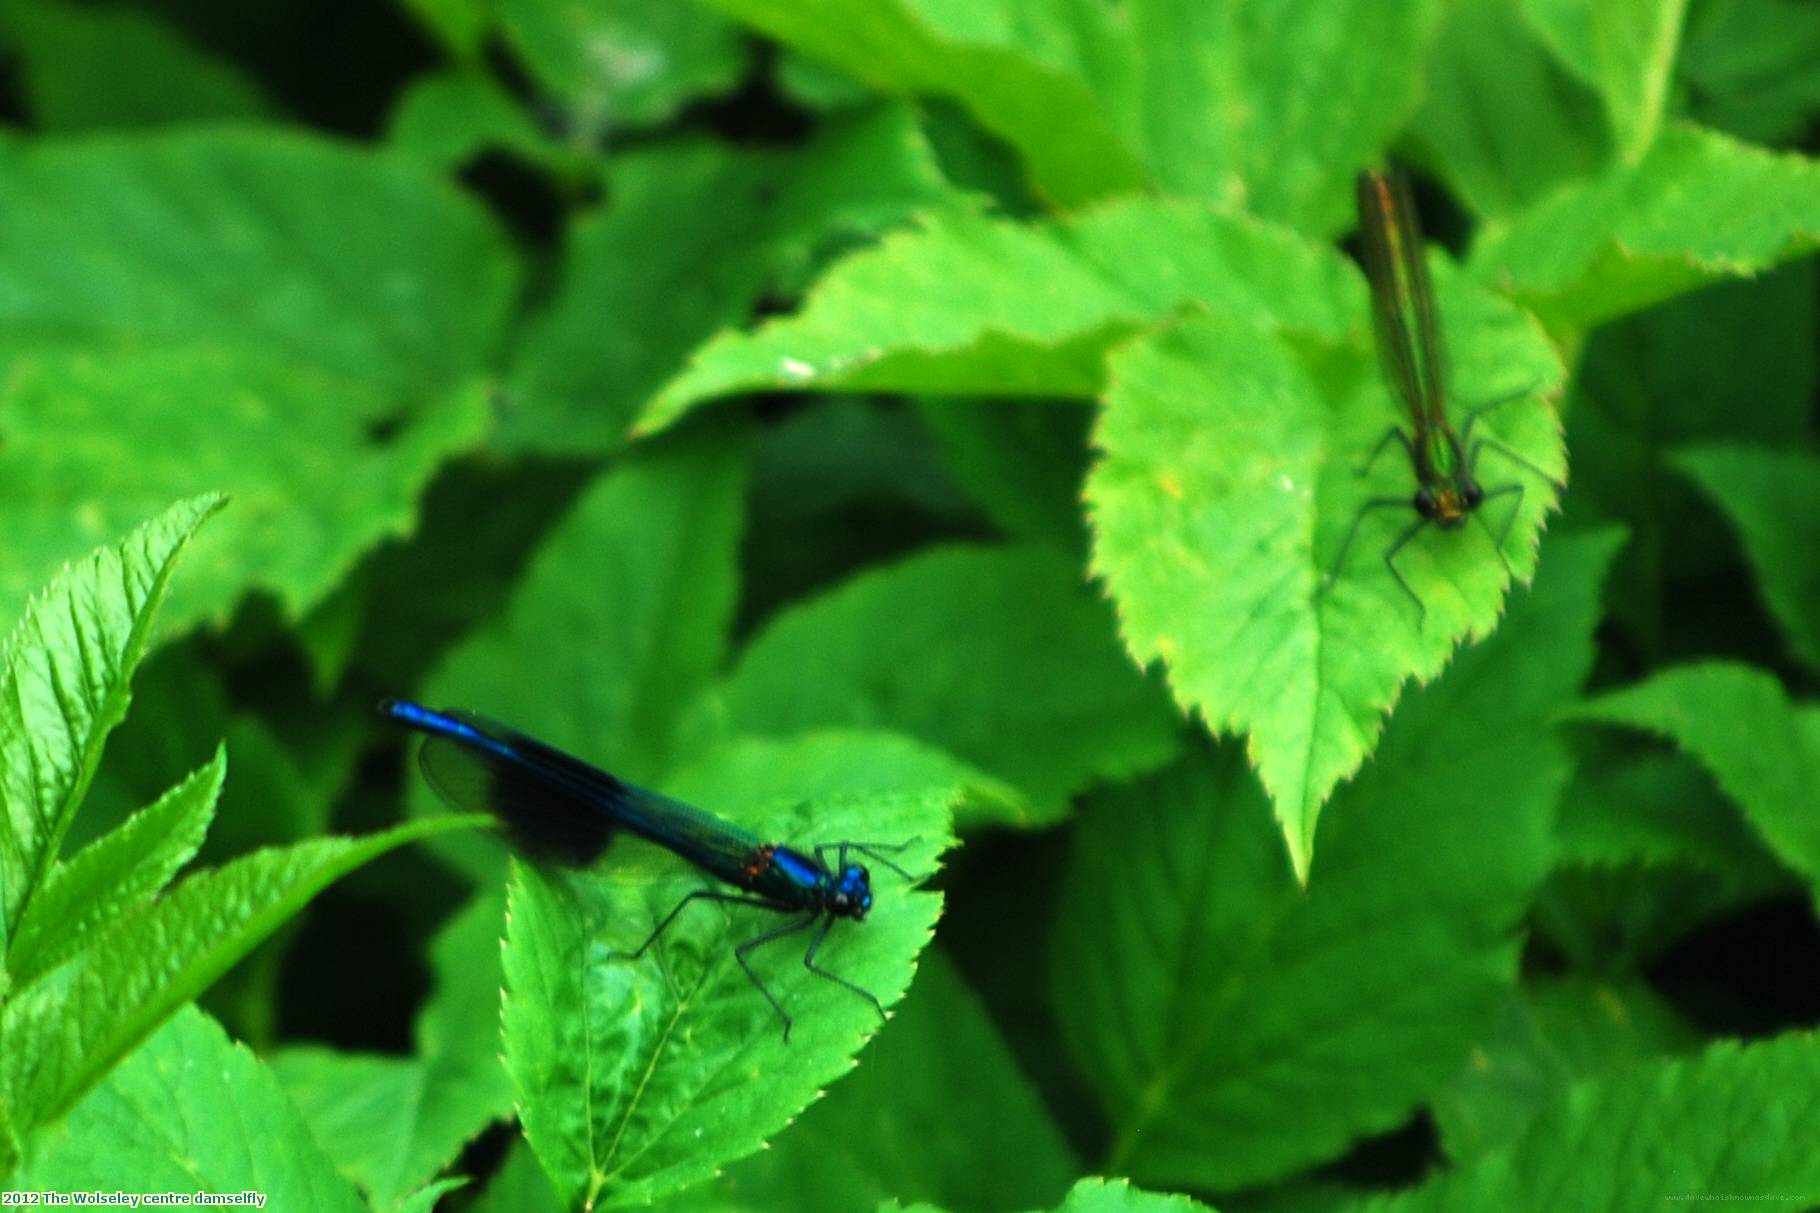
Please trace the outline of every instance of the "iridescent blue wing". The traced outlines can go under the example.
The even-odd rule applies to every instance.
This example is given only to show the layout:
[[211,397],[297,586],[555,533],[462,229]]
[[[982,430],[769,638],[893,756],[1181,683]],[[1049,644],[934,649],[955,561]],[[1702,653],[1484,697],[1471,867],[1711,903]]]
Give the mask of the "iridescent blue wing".
[[379,706],[385,716],[425,734],[418,765],[434,790],[454,808],[496,815],[518,846],[529,855],[583,867],[597,859],[623,824],[616,808],[629,789],[615,777],[484,718],[461,711],[436,712],[410,703],[388,700]]
[[630,833],[657,845],[723,879],[736,882],[761,844],[756,836],[700,810],[618,779],[612,774],[497,722],[462,710],[433,711],[411,703],[390,700],[380,705],[381,713],[426,735],[419,764],[431,786],[455,808],[494,814],[526,854],[578,866],[594,863],[618,833]]

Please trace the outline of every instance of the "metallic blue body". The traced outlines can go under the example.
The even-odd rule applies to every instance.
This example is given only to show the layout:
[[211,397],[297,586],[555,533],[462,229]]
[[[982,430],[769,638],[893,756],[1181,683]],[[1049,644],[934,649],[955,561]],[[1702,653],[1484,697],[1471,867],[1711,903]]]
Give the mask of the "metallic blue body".
[[[508,728],[467,713],[433,710],[411,702],[388,700],[379,705],[383,715],[428,735],[421,763],[433,787],[458,809],[491,812],[521,835],[520,842],[533,852],[565,848],[541,846],[537,831],[545,826],[544,813],[527,821],[509,796],[535,791],[546,810],[552,800],[563,815],[597,827],[602,848],[620,828],[675,853],[716,878],[777,903],[778,909],[819,911],[859,919],[870,905],[869,875],[862,865],[845,865],[838,875],[813,855],[763,841],[742,828],[693,807],[629,783]],[[558,856],[592,862],[597,853]]]
[[[431,786],[455,808],[495,814],[526,853],[576,866],[591,865],[622,830],[659,845],[742,894],[697,890],[677,905],[633,956],[643,955],[690,901],[703,899],[751,905],[797,916],[794,920],[734,949],[737,960],[784,1020],[787,1040],[791,1019],[748,965],[745,955],[755,946],[820,922],[803,962],[810,970],[865,997],[884,1014],[874,996],[814,964],[815,954],[835,918],[862,920],[873,904],[867,867],[846,861],[850,850],[869,855],[906,876],[902,869],[879,854],[880,844],[844,842],[817,846],[808,853],[762,840],[745,829],[696,808],[635,785],[507,727],[467,712],[432,710],[411,702],[385,699],[378,707],[382,716],[426,735],[419,764]],[[838,852],[832,865],[823,856],[828,850]]]

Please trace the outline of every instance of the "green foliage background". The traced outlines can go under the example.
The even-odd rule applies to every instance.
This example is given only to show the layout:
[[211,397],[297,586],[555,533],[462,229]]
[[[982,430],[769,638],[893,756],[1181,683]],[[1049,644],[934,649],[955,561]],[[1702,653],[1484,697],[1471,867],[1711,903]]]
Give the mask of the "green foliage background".
[[[1668,1199],[1820,1209],[1820,451],[1815,450],[1820,15],[1797,0],[405,0],[391,4],[11,0],[0,23],[0,943],[0,1173],[9,1191],[263,1192],[274,1209],[1054,1210],[1657,1209]],[[578,873],[513,860],[489,825],[436,803],[370,707],[383,694],[476,709],[787,843],[903,839],[920,887],[878,870],[875,914],[834,931],[821,960],[892,1008],[888,1022],[775,946],[756,961],[797,1024],[789,1040],[727,953],[770,924],[748,911],[694,910],[639,964],[619,958],[695,880],[628,852]],[[1420,617],[1379,558],[1408,517],[1373,513],[1322,594],[1360,503],[1415,487],[1396,458],[1356,471],[1395,413],[1372,352],[1365,283],[1347,252],[1353,175],[1394,156],[1417,175],[1459,410],[1514,395],[1481,425],[1548,477],[1486,452],[1486,485],[1520,484],[1510,524],[1423,533],[1398,558],[1427,611]]]

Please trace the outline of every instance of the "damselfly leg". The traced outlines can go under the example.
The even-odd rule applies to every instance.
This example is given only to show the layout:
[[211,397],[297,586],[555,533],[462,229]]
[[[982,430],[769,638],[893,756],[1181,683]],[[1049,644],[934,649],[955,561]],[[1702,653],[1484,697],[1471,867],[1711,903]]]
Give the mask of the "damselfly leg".
[[[913,838],[897,844],[846,842],[817,844],[813,849],[818,860],[838,871],[845,868],[849,851],[865,855],[906,879],[914,879],[909,872],[880,852],[900,853],[919,840]],[[826,855],[828,851],[836,851],[836,858],[831,865]]]
[[[795,933],[811,925],[818,915],[811,912],[736,946],[733,950],[736,960],[749,979],[760,991],[783,1021],[784,1027],[784,1040],[787,1044],[793,1024],[792,1019],[754,971],[747,960],[747,954],[762,945]],[[827,922],[817,937],[827,932]]]
[[803,963],[808,970],[853,992],[871,1003],[883,1022],[887,1017],[882,1004],[875,995],[854,983],[816,965],[813,958],[829,932],[833,919],[828,917],[813,938],[803,958]]
[[687,894],[670,910],[646,939],[635,951],[619,954],[623,959],[638,960],[673,923],[687,906],[698,900],[759,907],[778,912],[786,911],[792,908],[767,899],[726,893],[715,890],[697,889]]

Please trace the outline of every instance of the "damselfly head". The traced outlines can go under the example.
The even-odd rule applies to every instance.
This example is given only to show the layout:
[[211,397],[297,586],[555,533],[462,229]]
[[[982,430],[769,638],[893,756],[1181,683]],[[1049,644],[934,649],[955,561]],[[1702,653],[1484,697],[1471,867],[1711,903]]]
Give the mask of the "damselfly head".
[[857,920],[861,920],[872,905],[868,870],[863,865],[851,864],[843,868],[835,877],[828,900],[828,908],[836,917],[847,917]]
[[1462,526],[1472,509],[1478,505],[1483,495],[1477,484],[1470,481],[1460,488],[1453,485],[1425,486],[1417,490],[1412,502],[1414,509],[1421,517],[1443,529],[1450,530]]

